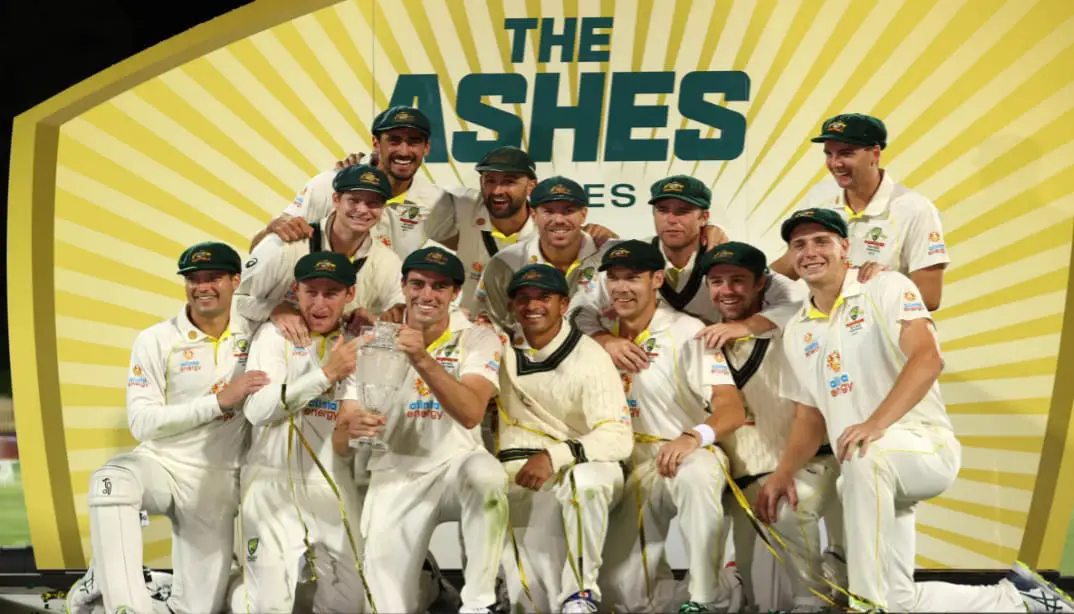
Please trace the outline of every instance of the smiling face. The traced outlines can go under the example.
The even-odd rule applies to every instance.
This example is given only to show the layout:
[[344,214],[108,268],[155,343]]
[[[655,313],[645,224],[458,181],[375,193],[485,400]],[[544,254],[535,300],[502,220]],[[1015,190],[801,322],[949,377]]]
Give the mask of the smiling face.
[[379,167],[392,178],[399,182],[409,181],[416,173],[430,150],[428,138],[419,130],[407,127],[402,127],[383,132],[374,138],[373,146],[379,157]]
[[661,243],[671,249],[680,249],[698,242],[701,231],[708,221],[709,213],[694,205],[678,199],[669,198],[656,201],[653,206],[654,224]]
[[355,287],[347,287],[336,281],[325,278],[314,278],[295,283],[294,292],[298,300],[299,309],[307,325],[312,332],[324,335],[334,330],[339,325],[345,306],[355,298]]
[[447,276],[429,271],[417,270],[409,270],[402,283],[402,289],[406,300],[407,312],[407,321],[415,326],[423,328],[439,322],[448,317],[451,304],[458,295],[459,287]]
[[879,159],[881,150],[879,146],[866,147],[830,140],[825,142],[824,149],[827,168],[842,189],[854,189],[860,186],[867,185],[878,170]]
[[232,275],[222,271],[203,270],[191,272],[185,275],[185,293],[191,316],[207,319],[215,318],[227,313],[230,309],[232,297],[239,284],[240,279],[239,275]]
[[745,268],[728,264],[718,264],[711,267],[706,275],[707,283],[710,299],[720,312],[725,321],[741,321],[759,311],[759,296],[765,285],[765,277],[756,277],[753,272]]
[[494,218],[501,219],[511,218],[521,209],[526,206],[527,200],[537,182],[522,173],[512,173],[496,171],[486,171],[481,174],[481,190],[483,198],[490,215]]
[[541,242],[551,247],[562,249],[569,246],[578,244],[581,240],[582,230],[587,214],[587,207],[568,201],[549,201],[541,204],[534,209],[534,221],[538,228]]
[[821,225],[812,223],[802,223],[791,232],[788,247],[796,273],[811,286],[835,280],[846,271],[846,255],[849,248],[849,241]]
[[663,271],[638,271],[619,266],[614,266],[606,270],[607,277],[606,284],[608,293],[612,300],[612,306],[617,316],[622,319],[630,319],[645,312],[655,305],[657,292],[664,280]]
[[531,287],[523,287],[518,289],[511,301],[511,310],[516,320],[520,325],[528,339],[534,339],[542,336],[558,327],[567,310],[568,299],[561,295],[544,289]]
[[336,214],[334,224],[338,223],[351,232],[361,234],[368,233],[380,220],[384,212],[385,202],[382,195],[366,190],[333,193],[333,204]]

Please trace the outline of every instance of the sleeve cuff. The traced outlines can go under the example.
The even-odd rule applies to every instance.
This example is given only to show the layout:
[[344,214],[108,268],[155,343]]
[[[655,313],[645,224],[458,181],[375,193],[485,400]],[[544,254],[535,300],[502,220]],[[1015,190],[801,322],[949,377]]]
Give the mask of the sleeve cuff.
[[558,443],[547,448],[549,454],[552,462],[553,470],[558,473],[562,468],[572,465],[575,461],[575,458],[568,443]]
[[209,420],[221,415],[229,413],[234,413],[234,408],[225,409],[220,406],[217,395],[214,393],[208,395],[203,399],[205,411]]

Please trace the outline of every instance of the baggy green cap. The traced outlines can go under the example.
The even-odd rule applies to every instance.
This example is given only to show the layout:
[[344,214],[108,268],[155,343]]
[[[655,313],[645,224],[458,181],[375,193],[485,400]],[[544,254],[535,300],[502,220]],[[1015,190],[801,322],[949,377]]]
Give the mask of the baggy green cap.
[[665,259],[659,247],[655,246],[650,242],[635,240],[627,240],[615,244],[604,253],[598,271],[605,271],[612,267],[621,266],[633,271],[660,271],[664,270],[666,263]]
[[844,239],[848,237],[848,228],[846,222],[838,212],[825,208],[808,208],[796,212],[781,224],[781,236],[785,242],[789,242],[791,234],[796,227],[805,223],[814,223],[834,232]]
[[178,260],[178,274],[182,275],[201,270],[213,270],[222,271],[235,275],[240,273],[242,265],[240,256],[233,248],[223,242],[202,242],[187,248],[180,256]]
[[404,278],[410,270],[424,270],[441,274],[452,280],[459,285],[463,284],[465,280],[465,271],[462,263],[457,256],[442,248],[433,246],[420,249],[410,253],[404,260],[402,266],[402,274]]
[[822,124],[822,134],[810,140],[816,144],[830,140],[869,147],[877,145],[882,149],[886,148],[887,132],[884,122],[879,119],[865,114],[852,113],[838,115],[828,119]]
[[386,174],[378,168],[369,165],[361,164],[348,167],[338,171],[333,180],[333,188],[335,192],[368,191],[380,195],[386,201],[392,198],[391,184]]
[[699,265],[702,273],[706,274],[714,265],[725,264],[741,267],[750,271],[758,278],[767,273],[767,262],[765,254],[759,249],[746,243],[731,241],[716,246],[703,255]]
[[524,266],[513,275],[509,283],[507,293],[509,298],[513,298],[519,289],[526,287],[533,287],[550,291],[567,297],[569,293],[566,278],[561,271],[547,264],[533,263]]
[[347,287],[353,286],[356,281],[357,273],[353,263],[347,256],[334,252],[313,252],[302,257],[295,265],[294,274],[296,281],[300,282],[317,278],[326,278],[337,282]]
[[711,190],[701,181],[691,176],[683,175],[677,175],[662,179],[652,184],[651,189],[651,197],[648,203],[653,204],[661,200],[670,199],[677,199],[696,206],[707,211],[711,205]]
[[431,124],[427,116],[421,111],[415,107],[405,106],[392,106],[376,116],[371,129],[373,135],[378,136],[382,133],[393,129],[407,127],[417,129],[427,137],[431,136]]
[[530,196],[530,203],[532,207],[536,207],[544,203],[558,201],[565,201],[588,207],[589,203],[589,198],[583,187],[573,180],[560,176],[554,176],[539,182],[535,187]]
[[523,174],[532,179],[536,179],[536,169],[535,164],[528,153],[517,147],[511,146],[503,146],[491,150],[476,164],[476,170],[480,173],[491,171]]

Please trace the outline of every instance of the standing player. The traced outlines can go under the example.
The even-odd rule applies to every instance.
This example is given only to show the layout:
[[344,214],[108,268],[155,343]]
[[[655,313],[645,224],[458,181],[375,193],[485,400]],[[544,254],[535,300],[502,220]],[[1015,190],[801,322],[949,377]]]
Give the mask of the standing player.
[[[928,198],[894,181],[889,172],[879,167],[881,152],[887,144],[887,131],[883,122],[875,117],[859,114],[842,114],[825,121],[820,135],[811,140],[816,143],[823,143],[827,167],[840,188],[838,195],[818,205],[840,213],[848,225],[849,250],[848,259],[850,266],[861,267],[858,281],[865,281],[880,270],[893,270],[908,276],[921,290],[923,302],[930,311],[938,309],[941,302],[944,272],[950,261],[946,249],[943,230],[938,210]],[[772,264],[772,269],[797,280],[793,264],[793,255],[788,253]]]
[[1074,612],[1074,602],[1019,561],[1004,580],[993,586],[962,586],[936,582],[914,583],[915,504],[943,494],[953,483],[959,471],[961,450],[945,408],[937,379],[944,365],[930,315],[914,282],[899,273],[882,272],[863,284],[844,266],[850,249],[847,225],[837,212],[819,208],[799,211],[782,224],[781,235],[788,244],[796,271],[809,287],[810,296],[785,331],[783,345],[790,367],[781,379],[781,394],[796,403],[797,422],[780,465],[786,468],[766,484],[758,503],[763,509],[785,497],[793,500],[795,489],[790,477],[814,457],[826,432],[835,449],[841,472],[840,492],[845,516],[850,591],[860,597],[851,599],[851,607],[906,611]]
[[397,279],[400,258],[391,250],[374,240],[370,232],[384,213],[384,202],[390,195],[389,179],[382,171],[360,164],[340,171],[333,180],[333,211],[312,226],[314,231],[309,240],[286,243],[277,235],[269,236],[256,247],[246,263],[243,281],[235,298],[239,312],[253,321],[262,322],[270,318],[289,340],[303,346],[308,344],[309,336],[305,321],[296,310],[289,292],[293,288],[295,263],[306,254],[323,251],[337,252],[352,260],[359,273],[352,304],[347,311],[354,309],[364,319],[370,319],[366,311],[376,314],[402,301]]
[[523,343],[506,351],[501,372],[500,401],[502,408],[499,457],[508,473],[512,544],[505,549],[503,561],[511,603],[528,611],[586,613],[597,612],[600,599],[598,579],[610,512],[622,497],[625,465],[633,447],[630,419],[618,373],[604,351],[565,320],[569,290],[567,279],[558,269],[546,264],[528,264],[514,274],[505,290],[513,313],[523,332]]
[[259,329],[251,344],[249,365],[266,372],[270,383],[249,398],[245,417],[254,425],[253,439],[242,473],[242,512],[241,541],[246,562],[244,582],[250,611],[292,613],[296,589],[302,577],[316,577],[315,611],[357,611],[365,600],[364,589],[356,567],[361,546],[355,526],[345,526],[360,513],[352,465],[332,453],[332,436],[341,403],[356,362],[357,339],[346,341],[341,325],[342,310],[354,298],[356,271],[348,257],[335,252],[316,252],[303,256],[294,267],[294,289],[302,319],[310,332],[311,342],[301,346],[288,341],[279,328],[270,322]]
[[[727,612],[733,596],[733,587],[720,588],[724,515],[721,499],[726,483],[726,455],[712,444],[723,441],[746,420],[742,401],[721,351],[706,349],[697,337],[705,323],[658,301],[658,290],[664,282],[665,261],[658,247],[648,242],[630,240],[619,243],[605,254],[599,269],[607,274],[607,286],[616,315],[608,324],[614,334],[639,346],[651,362],[648,368],[635,375],[621,374],[633,423],[635,445],[630,476],[623,502],[612,513],[609,534],[615,537],[606,543],[601,582],[607,605],[629,612],[666,612],[678,604],[680,613]],[[653,594],[653,581],[664,563],[664,550],[670,523],[677,514],[686,537],[689,572],[689,601],[684,604],[665,603]]]
[[365,562],[377,607],[383,612],[412,612],[418,610],[418,587],[423,558],[435,528],[442,522],[459,520],[468,557],[465,563],[461,612],[490,613],[496,600],[496,580],[507,527],[507,477],[498,460],[483,447],[479,427],[486,408],[498,391],[501,344],[494,330],[471,323],[460,311],[450,309],[463,283],[466,274],[460,260],[440,247],[423,248],[408,256],[403,265],[403,290],[407,298],[406,320],[396,342],[411,360],[406,388],[394,397],[400,409],[385,418],[355,409],[338,424],[334,447],[339,455],[350,456],[349,438],[379,434],[382,425],[390,452],[374,452],[368,466],[372,474],[362,519],[362,531],[366,538]]
[[[787,541],[793,553],[788,559],[791,603],[782,598],[778,573],[767,575],[766,582],[754,582],[754,557],[758,536],[738,505],[733,508],[736,562],[749,604],[762,610],[798,608],[809,611],[822,609],[826,602],[809,589],[827,593],[826,585],[814,579],[824,576],[824,555],[820,546],[819,517],[835,497],[835,480],[839,472],[829,445],[798,472],[785,473],[787,469],[781,461],[796,420],[794,404],[779,397],[779,382],[785,363],[780,332],[801,307],[801,295],[798,301],[769,312],[779,327],[768,335],[746,337],[724,344],[722,352],[745,402],[746,423],[721,442],[730,460],[731,475],[749,500],[755,500],[762,487],[769,483],[793,483],[797,498],[777,508],[770,498],[765,506],[756,506],[758,516],[770,523]],[[703,257],[700,267],[706,276],[709,297],[720,311],[722,320],[729,323],[740,322],[761,311],[761,295],[771,279],[763,252],[746,243],[731,242],[715,247]]]
[[217,612],[224,608],[234,541],[234,524],[238,503],[238,472],[249,431],[241,412],[244,400],[269,382],[265,372],[245,369],[251,330],[241,318],[232,315],[232,296],[240,281],[241,257],[224,243],[200,243],[185,250],[178,260],[178,271],[185,279],[186,303],[177,315],[142,331],[134,342],[127,385],[127,413],[131,434],[141,443],[131,452],[114,457],[91,476],[88,501],[94,558],[87,573],[69,592],[68,608],[75,613],[91,608],[98,588],[106,611],[154,612],[141,565],[143,556],[140,510],[168,516],[172,524],[173,585],[167,608],[179,614]]
[[[425,222],[434,205],[445,196],[443,190],[419,176],[418,172],[430,149],[431,125],[426,115],[417,108],[406,106],[394,106],[377,115],[372,126],[373,148],[377,155],[377,166],[391,179],[391,189],[387,199],[387,213],[373,231],[374,239],[393,249],[401,259],[426,243]],[[310,179],[289,207],[253,238],[250,252],[268,235],[275,234],[288,243],[307,238],[312,232],[309,223],[323,218],[331,212],[334,200],[333,180],[337,171],[331,170],[319,174]]]
[[522,340],[522,328],[514,318],[508,287],[515,273],[525,265],[535,263],[548,264],[561,272],[567,281],[567,299],[594,292],[596,288],[595,278],[602,254],[611,243],[599,248],[593,238],[583,230],[589,203],[587,193],[576,181],[556,176],[544,180],[537,184],[529,197],[538,233],[526,240],[501,250],[490,259],[483,273],[476,292],[479,308],[498,328],[512,337],[517,346]]

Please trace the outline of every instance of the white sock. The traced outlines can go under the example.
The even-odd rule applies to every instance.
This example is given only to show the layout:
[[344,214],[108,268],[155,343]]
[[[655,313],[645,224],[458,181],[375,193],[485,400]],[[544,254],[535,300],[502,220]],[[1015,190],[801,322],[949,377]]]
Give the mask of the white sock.
[[128,606],[136,612],[151,612],[153,608],[142,571],[143,546],[138,507],[131,505],[114,505],[110,506],[91,506],[89,510],[96,581],[103,595],[106,611],[111,612],[121,606]]

